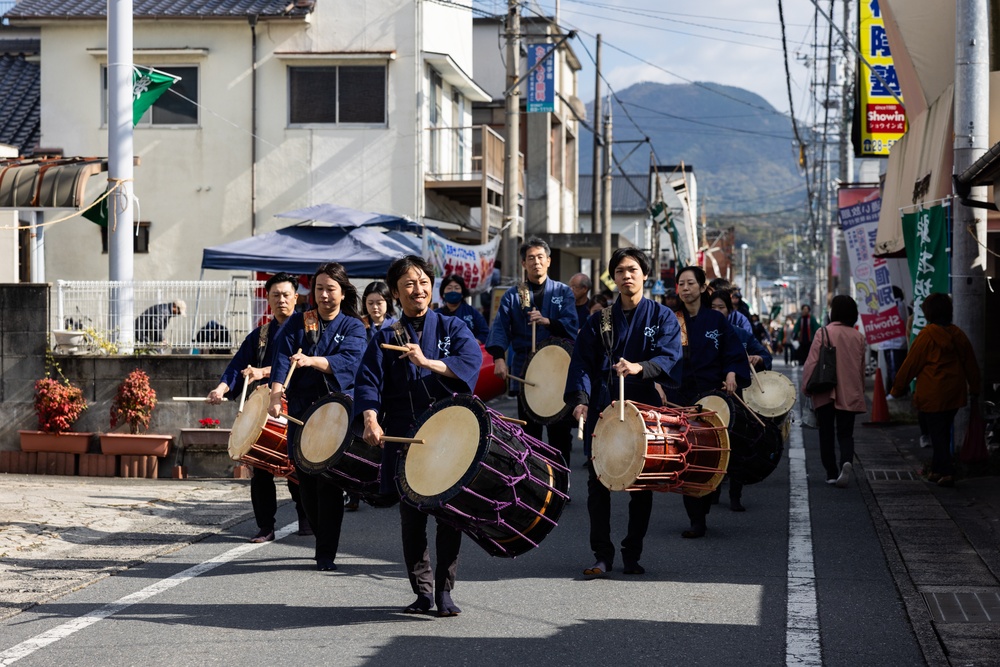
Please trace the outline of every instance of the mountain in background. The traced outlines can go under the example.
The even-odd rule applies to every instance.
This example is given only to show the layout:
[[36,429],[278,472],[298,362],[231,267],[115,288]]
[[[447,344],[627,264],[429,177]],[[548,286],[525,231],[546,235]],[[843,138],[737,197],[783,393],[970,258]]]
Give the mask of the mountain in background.
[[[649,136],[659,165],[674,165],[682,162],[693,167],[698,180],[699,198],[707,201],[707,214],[757,213],[770,213],[800,206],[804,214],[806,209],[805,181],[797,166],[798,154],[789,117],[775,109],[762,97],[744,89],[712,83],[680,84],[640,83],[618,92],[617,96],[625,105],[625,109],[612,97],[614,155],[628,174],[647,174],[650,166],[650,146],[625,143]],[[584,132],[580,142],[580,173],[587,174],[592,171],[592,137]],[[589,121],[594,119],[592,103],[589,109]]]

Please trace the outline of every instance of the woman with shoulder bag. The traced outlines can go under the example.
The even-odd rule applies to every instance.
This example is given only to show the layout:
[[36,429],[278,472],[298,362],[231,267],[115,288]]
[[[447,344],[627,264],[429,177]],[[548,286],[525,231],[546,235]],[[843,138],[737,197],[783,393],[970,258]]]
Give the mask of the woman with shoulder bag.
[[[819,432],[821,460],[826,471],[827,483],[842,488],[848,486],[854,453],[854,441],[853,434],[855,415],[867,411],[864,389],[864,365],[865,343],[863,335],[853,328],[858,318],[857,304],[850,296],[838,295],[832,301],[830,315],[831,323],[817,332],[813,339],[802,373],[802,388],[804,393],[811,398]],[[831,388],[810,392],[809,386],[825,345],[836,349],[836,384]],[[840,465],[838,468],[834,442],[835,432],[840,451]]]

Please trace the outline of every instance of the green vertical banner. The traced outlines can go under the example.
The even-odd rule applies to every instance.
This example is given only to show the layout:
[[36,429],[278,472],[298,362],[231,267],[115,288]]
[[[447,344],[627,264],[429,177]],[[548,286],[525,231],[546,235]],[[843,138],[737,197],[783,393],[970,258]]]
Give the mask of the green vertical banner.
[[133,70],[133,125],[137,124],[143,115],[170,86],[180,78],[151,69],[135,66]]
[[950,293],[950,265],[948,235],[948,219],[951,209],[939,205],[902,215],[902,223],[908,264],[913,284],[913,293],[914,297],[913,314],[912,340],[927,323],[921,308],[924,298],[932,292]]

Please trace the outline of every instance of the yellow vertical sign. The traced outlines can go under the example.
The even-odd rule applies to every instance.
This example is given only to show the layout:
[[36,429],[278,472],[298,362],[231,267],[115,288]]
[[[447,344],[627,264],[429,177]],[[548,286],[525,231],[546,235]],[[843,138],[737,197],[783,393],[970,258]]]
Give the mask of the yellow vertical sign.
[[887,156],[892,145],[905,133],[907,126],[899,79],[893,61],[883,19],[878,0],[859,0],[859,50],[871,67],[863,62],[859,62],[859,89],[860,141],[859,156]]

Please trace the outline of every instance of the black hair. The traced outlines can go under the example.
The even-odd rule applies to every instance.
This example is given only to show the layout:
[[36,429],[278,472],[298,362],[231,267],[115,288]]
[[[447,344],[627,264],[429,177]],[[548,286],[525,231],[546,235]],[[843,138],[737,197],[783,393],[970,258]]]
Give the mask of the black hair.
[[729,280],[724,278],[718,277],[711,280],[708,284],[709,288],[713,290],[724,289],[731,290],[733,287]]
[[363,292],[361,303],[361,310],[364,315],[369,316],[366,305],[367,297],[372,294],[378,294],[386,301],[386,311],[385,316],[388,317],[394,315],[393,299],[386,283],[381,281],[373,281],[366,286]]
[[530,237],[521,244],[519,248],[519,255],[522,262],[526,260],[528,249],[535,247],[540,247],[544,249],[547,257],[551,257],[551,250],[548,244],[542,239],[538,237]]
[[295,277],[288,273],[280,272],[268,279],[265,284],[265,292],[268,293],[273,285],[284,282],[288,282],[292,284],[293,290],[297,290],[298,286],[298,281]]
[[426,274],[433,282],[434,276],[434,268],[429,262],[420,256],[412,255],[407,255],[394,261],[390,266],[387,272],[386,279],[386,283],[391,293],[398,290],[398,283],[399,279],[412,269],[417,269]]
[[338,283],[343,293],[343,299],[340,306],[340,310],[350,316],[360,319],[358,308],[358,295],[356,287],[350,282],[347,272],[341,264],[336,262],[330,262],[321,265],[317,268],[312,277],[310,287],[311,292],[315,291],[317,277],[322,274],[326,275]]
[[831,300],[830,315],[831,322],[838,322],[844,325],[852,327],[856,324],[859,315],[856,301],[851,297],[847,295],[837,295]]
[[727,288],[716,288],[711,295],[711,300],[720,299],[724,304],[727,310],[727,315],[734,311],[731,298],[732,290]]
[[451,274],[442,279],[439,290],[439,294],[443,300],[444,296],[445,288],[452,283],[457,283],[461,288],[461,292],[464,299],[470,296],[470,292],[463,277],[457,274]]
[[946,326],[952,323],[953,313],[953,305],[951,297],[944,293],[935,293],[928,294],[922,303],[921,308],[928,322],[934,324],[941,326]]
[[640,249],[633,247],[618,248],[613,252],[609,261],[608,272],[613,279],[616,268],[625,258],[630,257],[636,261],[644,275],[648,276],[650,269],[650,261],[646,254]]
[[705,286],[707,281],[706,273],[702,267],[695,265],[689,265],[678,270],[676,274],[677,281],[683,273],[689,271],[693,273],[697,283],[701,286]]

